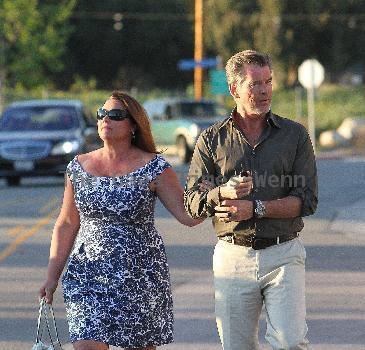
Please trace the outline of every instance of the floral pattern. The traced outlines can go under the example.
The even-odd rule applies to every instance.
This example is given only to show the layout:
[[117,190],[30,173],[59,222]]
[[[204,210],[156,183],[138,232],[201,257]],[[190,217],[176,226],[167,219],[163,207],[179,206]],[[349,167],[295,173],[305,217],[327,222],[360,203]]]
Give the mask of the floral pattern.
[[169,273],[163,241],[154,224],[154,210],[156,195],[149,188],[149,183],[170,166],[160,155],[156,155],[152,160],[142,167],[126,175],[117,177],[99,177],[88,174],[81,166],[76,157],[68,164],[67,173],[73,186],[76,204],[80,215],[80,228],[62,281],[71,341],[90,339],[121,347],[144,347],[148,345],[161,345],[173,342],[173,324],[172,301]]

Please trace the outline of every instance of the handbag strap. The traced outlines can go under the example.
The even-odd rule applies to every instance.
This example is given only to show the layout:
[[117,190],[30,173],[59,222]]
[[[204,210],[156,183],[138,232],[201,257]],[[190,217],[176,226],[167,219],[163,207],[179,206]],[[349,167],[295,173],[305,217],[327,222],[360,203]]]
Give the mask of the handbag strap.
[[[53,347],[54,347],[54,342],[51,330],[51,328],[53,328],[56,338],[56,343],[58,343],[61,345],[59,338],[56,322],[52,305],[46,303],[45,299],[43,297],[40,301],[39,313],[37,325],[37,332],[36,343],[37,343],[42,340],[43,331],[46,324],[50,340]],[[43,319],[45,320],[45,324],[41,328],[42,320]],[[51,317],[52,323],[51,323],[48,315],[50,313]],[[49,313],[48,312],[49,309]]]

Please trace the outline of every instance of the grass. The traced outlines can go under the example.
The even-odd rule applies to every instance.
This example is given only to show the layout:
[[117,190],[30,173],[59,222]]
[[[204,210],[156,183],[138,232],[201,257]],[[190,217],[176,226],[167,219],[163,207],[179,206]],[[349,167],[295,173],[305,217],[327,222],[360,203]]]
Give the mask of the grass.
[[[365,91],[365,86],[360,86],[354,87],[350,86],[330,85],[323,85],[316,91],[315,106],[315,114],[317,135],[322,131],[337,128],[346,117],[365,117],[365,105],[364,101]],[[16,100],[38,98],[55,98],[78,99],[84,102],[86,106],[93,111],[97,109],[103,102],[110,93],[110,91],[97,90],[89,88],[81,91],[47,91],[43,90],[25,91],[7,91],[5,98],[6,104]],[[306,91],[302,89],[292,90],[275,90],[273,93],[273,110],[276,114],[293,119],[305,125],[307,124],[307,112]],[[153,90],[145,93],[132,93],[141,103],[149,98],[153,98],[168,95],[168,91]],[[231,97],[225,97],[223,101],[227,107],[232,108],[234,103]]]
[[[336,129],[346,117],[365,117],[365,106],[364,102],[365,90],[364,86],[355,87],[334,85],[323,85],[316,91],[315,102],[315,118],[317,133],[325,130]],[[301,94],[292,90],[281,90],[279,91],[274,91],[273,98],[273,111],[278,114],[298,121],[306,125],[307,123],[307,100],[306,91],[301,90]]]

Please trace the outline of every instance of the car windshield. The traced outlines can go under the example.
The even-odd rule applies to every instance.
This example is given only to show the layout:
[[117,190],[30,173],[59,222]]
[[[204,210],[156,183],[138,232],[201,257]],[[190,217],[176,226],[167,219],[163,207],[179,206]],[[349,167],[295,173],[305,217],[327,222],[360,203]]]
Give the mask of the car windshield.
[[180,110],[180,114],[185,117],[193,117],[204,118],[216,116],[224,115],[225,113],[224,109],[220,106],[216,104],[212,103],[200,102],[183,102],[178,105],[178,107]]
[[0,130],[5,131],[19,131],[60,130],[66,130],[75,128],[79,126],[78,119],[74,108],[66,106],[38,106],[34,107],[13,107],[6,110],[0,122]]

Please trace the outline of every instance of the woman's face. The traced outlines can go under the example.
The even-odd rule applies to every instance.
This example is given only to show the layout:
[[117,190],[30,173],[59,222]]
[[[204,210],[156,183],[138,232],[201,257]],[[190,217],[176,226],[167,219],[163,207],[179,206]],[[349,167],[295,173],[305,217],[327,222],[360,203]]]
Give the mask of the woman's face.
[[[132,122],[129,118],[120,121],[110,120],[109,116],[105,116],[102,120],[98,120],[97,124],[98,128],[98,132],[100,137],[103,141],[107,140],[112,141],[122,141],[129,140],[131,143],[132,133],[135,127]],[[125,109],[119,100],[111,98],[109,98],[105,103],[102,108],[108,111],[115,109]]]

